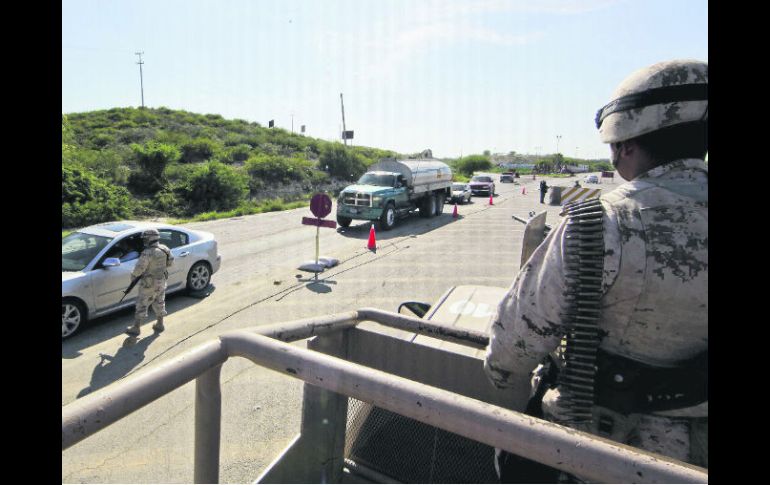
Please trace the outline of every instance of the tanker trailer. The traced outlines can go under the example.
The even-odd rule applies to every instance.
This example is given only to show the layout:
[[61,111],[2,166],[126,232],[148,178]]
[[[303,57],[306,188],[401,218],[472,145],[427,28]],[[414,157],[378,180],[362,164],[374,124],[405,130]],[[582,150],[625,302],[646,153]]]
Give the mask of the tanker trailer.
[[420,217],[430,217],[442,214],[445,200],[451,196],[452,172],[448,165],[433,159],[406,160],[385,159],[369,167],[368,171],[353,185],[348,186],[340,192],[337,203],[337,223],[343,227],[348,227],[354,219],[376,221],[382,230],[391,229],[395,224],[396,218],[407,216],[411,211],[419,210]]

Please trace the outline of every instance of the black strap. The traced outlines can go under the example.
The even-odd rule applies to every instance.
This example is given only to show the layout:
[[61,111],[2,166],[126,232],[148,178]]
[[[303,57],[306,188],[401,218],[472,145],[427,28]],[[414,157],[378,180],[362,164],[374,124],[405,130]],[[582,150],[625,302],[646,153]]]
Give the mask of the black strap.
[[672,410],[696,405],[708,400],[708,350],[704,351],[672,368],[664,368],[647,365],[621,356],[611,354],[600,349],[597,354],[597,381],[596,404],[623,414]]
[[708,101],[708,84],[700,83],[698,84],[687,84],[655,88],[639,93],[630,94],[616,99],[607,104],[599,110],[596,115],[595,121],[597,129],[599,129],[604,119],[609,115],[616,112],[640,108],[652,105],[684,101]]

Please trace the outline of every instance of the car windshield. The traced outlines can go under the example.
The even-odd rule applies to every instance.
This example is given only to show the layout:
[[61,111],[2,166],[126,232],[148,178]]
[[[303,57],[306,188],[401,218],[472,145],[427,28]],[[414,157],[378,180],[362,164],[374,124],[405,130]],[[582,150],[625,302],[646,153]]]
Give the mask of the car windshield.
[[452,190],[457,191],[461,191],[465,190],[465,184],[455,184],[452,186]]
[[76,232],[67,236],[62,239],[62,271],[82,271],[93,259],[112,239],[112,238]]
[[492,181],[490,177],[486,176],[474,176],[472,179],[472,181],[479,182],[490,182]]
[[370,173],[366,173],[359,179],[357,183],[363,185],[370,185],[390,187],[394,186],[395,177],[392,175]]

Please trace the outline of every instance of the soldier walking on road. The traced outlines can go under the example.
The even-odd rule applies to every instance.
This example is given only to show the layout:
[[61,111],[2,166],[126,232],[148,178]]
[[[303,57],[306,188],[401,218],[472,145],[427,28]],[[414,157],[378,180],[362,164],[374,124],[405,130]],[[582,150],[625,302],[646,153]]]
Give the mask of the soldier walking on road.
[[[497,387],[524,386],[529,378],[542,401],[535,406],[545,419],[708,469],[708,169],[704,161],[708,148],[708,64],[700,61],[679,60],[659,63],[634,72],[619,85],[609,102],[595,117],[601,141],[610,144],[612,164],[627,183],[593,201],[564,206],[565,220],[546,237],[523,267],[495,313],[484,368]],[[497,463],[502,466],[501,479],[524,460],[502,452]]]
[[157,229],[147,229],[141,234],[145,248],[142,252],[131,275],[132,281],[137,278],[141,278],[138,285],[138,294],[136,302],[134,325],[128,327],[125,333],[132,337],[140,335],[140,327],[141,319],[148,316],[148,310],[151,305],[158,321],[152,327],[154,331],[160,332],[164,331],[163,319],[166,314],[165,305],[165,294],[168,275],[167,268],[173,264],[174,259],[169,248],[159,243],[160,236]]
[[545,181],[546,180],[541,180],[539,187],[540,193],[540,204],[544,203],[544,198],[547,191],[549,187],[548,186]]

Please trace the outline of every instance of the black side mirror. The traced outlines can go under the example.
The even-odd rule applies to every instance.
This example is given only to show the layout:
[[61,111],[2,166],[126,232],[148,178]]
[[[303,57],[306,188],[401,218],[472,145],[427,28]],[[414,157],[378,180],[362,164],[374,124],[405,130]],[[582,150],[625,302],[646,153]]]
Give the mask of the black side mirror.
[[405,308],[420,318],[424,317],[424,315],[431,309],[431,305],[421,302],[411,301],[403,302],[399,305],[397,313],[402,314],[407,314],[401,310]]

